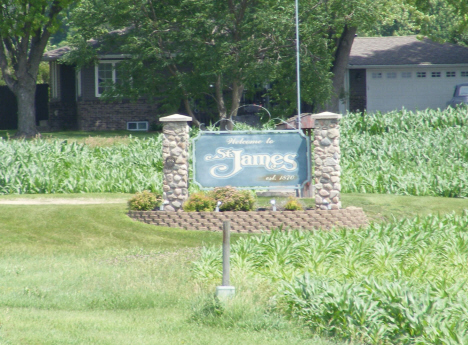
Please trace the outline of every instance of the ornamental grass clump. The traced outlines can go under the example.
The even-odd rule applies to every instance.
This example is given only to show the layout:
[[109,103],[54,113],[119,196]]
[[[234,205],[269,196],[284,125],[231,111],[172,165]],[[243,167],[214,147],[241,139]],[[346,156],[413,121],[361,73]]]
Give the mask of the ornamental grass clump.
[[150,211],[155,209],[160,206],[161,206],[162,202],[162,196],[159,194],[153,193],[147,190],[141,192],[137,192],[128,202],[128,207],[129,205],[130,210],[141,211]]
[[303,210],[303,206],[302,205],[298,199],[294,197],[288,197],[286,204],[284,205],[284,209],[290,211],[296,211]]

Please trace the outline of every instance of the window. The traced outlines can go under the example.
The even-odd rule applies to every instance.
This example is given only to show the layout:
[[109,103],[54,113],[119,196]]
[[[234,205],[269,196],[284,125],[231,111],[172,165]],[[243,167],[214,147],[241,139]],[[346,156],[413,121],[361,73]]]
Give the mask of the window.
[[148,121],[136,121],[132,122],[127,122],[127,130],[132,131],[148,131]]
[[402,78],[412,78],[412,72],[402,72],[401,75]]
[[396,79],[397,77],[397,73],[395,72],[388,72],[387,75],[387,79]]
[[468,77],[468,71],[461,71],[461,77]]
[[416,74],[417,78],[426,78],[426,72],[417,72]]
[[382,72],[372,72],[372,78],[375,79],[381,79],[382,77]]
[[446,72],[446,76],[447,78],[456,77],[456,72],[452,71],[448,72]]
[[432,78],[440,78],[441,76],[441,72],[432,72],[431,75]]
[[96,93],[96,97],[100,97],[104,92],[111,89],[113,85],[119,82],[118,69],[117,64],[121,61],[101,61],[95,68],[95,77]]
[[461,86],[459,90],[459,96],[467,96],[468,94],[468,86]]

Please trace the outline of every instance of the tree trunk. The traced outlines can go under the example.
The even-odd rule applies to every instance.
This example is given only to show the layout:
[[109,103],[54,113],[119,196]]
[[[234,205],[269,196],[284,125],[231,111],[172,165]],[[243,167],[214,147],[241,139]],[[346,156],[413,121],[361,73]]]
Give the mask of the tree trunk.
[[331,72],[333,73],[332,84],[332,93],[331,98],[326,107],[327,110],[332,112],[339,113],[339,108],[340,100],[343,96],[344,77],[346,72],[351,49],[357,29],[357,27],[351,27],[345,26],[342,34],[337,42],[337,48],[335,54],[335,58]]
[[223,84],[221,79],[221,75],[218,75],[215,84],[216,99],[217,105],[220,121],[220,130],[224,131],[227,130],[232,130],[233,126],[231,121],[230,120],[227,115],[227,111],[226,106],[224,100],[223,88]]
[[231,112],[229,117],[231,118],[237,116],[237,114],[240,102],[241,97],[244,89],[244,84],[240,83],[237,79],[233,81],[232,96]]
[[36,124],[35,97],[36,85],[35,81],[30,83],[19,84],[15,91],[18,107],[18,129],[14,137],[31,138],[36,136],[40,133],[37,131]]
[[200,123],[193,113],[192,108],[190,104],[190,102],[188,98],[184,92],[183,102],[188,115],[192,118],[192,124],[196,126],[200,126]]

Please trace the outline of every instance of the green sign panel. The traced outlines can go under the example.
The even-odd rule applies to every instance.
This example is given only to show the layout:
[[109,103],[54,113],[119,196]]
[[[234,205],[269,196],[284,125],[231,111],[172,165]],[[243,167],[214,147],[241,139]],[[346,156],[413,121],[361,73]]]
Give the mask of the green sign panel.
[[211,188],[223,186],[245,187],[266,189],[288,187],[298,188],[310,179],[310,140],[300,131],[260,131],[258,132],[200,132],[199,136],[194,139],[194,181],[203,188]]

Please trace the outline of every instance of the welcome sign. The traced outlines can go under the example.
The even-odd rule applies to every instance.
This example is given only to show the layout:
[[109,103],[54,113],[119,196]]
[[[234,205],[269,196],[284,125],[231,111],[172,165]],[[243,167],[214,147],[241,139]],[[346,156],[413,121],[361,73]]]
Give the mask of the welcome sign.
[[290,187],[299,188],[306,182],[310,180],[310,146],[309,139],[300,131],[263,131],[261,132],[200,132],[199,136],[194,139],[194,182],[203,188],[211,188],[223,186],[245,187],[266,189],[284,187]]

